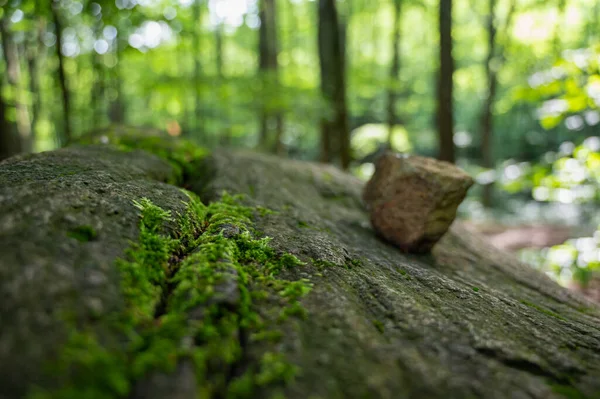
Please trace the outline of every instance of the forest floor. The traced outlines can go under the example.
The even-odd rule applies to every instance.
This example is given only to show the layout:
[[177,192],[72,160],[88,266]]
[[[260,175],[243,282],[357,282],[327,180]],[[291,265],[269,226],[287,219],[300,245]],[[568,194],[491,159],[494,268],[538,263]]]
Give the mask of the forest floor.
[[[469,231],[480,236],[495,247],[518,255],[520,251],[525,250],[542,251],[543,249],[562,244],[569,239],[577,237],[579,233],[577,229],[566,225],[542,223],[536,224],[510,225],[499,222],[489,222],[459,221],[460,225]],[[569,282],[566,287],[582,294],[593,301],[600,303],[600,279],[592,279],[586,287],[574,281]],[[534,267],[539,266],[531,264]]]
[[552,246],[561,244],[565,241],[573,236],[573,230],[568,226],[549,224],[505,225],[498,223],[480,223],[469,221],[463,221],[463,226],[472,232],[482,236],[495,247],[512,252],[527,248],[537,248],[541,249]]

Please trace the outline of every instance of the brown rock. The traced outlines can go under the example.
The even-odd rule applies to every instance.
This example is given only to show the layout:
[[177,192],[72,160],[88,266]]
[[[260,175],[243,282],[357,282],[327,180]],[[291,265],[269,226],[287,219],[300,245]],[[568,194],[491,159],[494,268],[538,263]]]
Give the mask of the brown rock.
[[364,189],[363,198],[370,213],[372,225],[379,235],[398,246],[402,251],[419,253],[428,252],[447,231],[455,218],[457,209],[473,182],[471,177],[453,164],[425,157],[404,155],[387,152],[377,161],[375,173]]

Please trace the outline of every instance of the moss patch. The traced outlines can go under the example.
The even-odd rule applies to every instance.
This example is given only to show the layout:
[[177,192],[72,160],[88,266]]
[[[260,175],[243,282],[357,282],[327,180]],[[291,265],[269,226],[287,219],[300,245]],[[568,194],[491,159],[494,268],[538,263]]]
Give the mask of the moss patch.
[[383,323],[378,320],[373,320],[373,324],[376,329],[381,333],[383,334],[385,332],[385,328]]
[[91,226],[87,225],[83,225],[74,228],[68,231],[67,234],[68,237],[73,238],[81,242],[88,242],[93,240],[97,237],[97,233],[95,229]]
[[573,387],[568,385],[552,384],[551,387],[552,392],[561,395],[566,398],[571,399],[588,399],[589,397],[580,391]]
[[102,338],[71,324],[72,334],[49,371],[57,389],[44,390],[35,388],[30,392],[29,398],[82,398],[127,397],[138,382],[154,373],[172,373],[180,361],[187,359],[195,364],[197,388],[207,397],[255,397],[260,390],[284,385],[293,379],[298,369],[287,362],[283,354],[277,352],[249,353],[245,347],[251,342],[259,346],[261,341],[276,341],[283,335],[279,325],[290,317],[306,317],[306,313],[299,300],[311,290],[308,280],[290,281],[276,277],[284,270],[302,266],[302,262],[290,254],[277,255],[269,244],[269,238],[254,238],[252,218],[261,211],[241,205],[238,198],[224,195],[221,201],[206,206],[194,195],[188,192],[189,198],[185,214],[173,215],[144,198],[133,203],[140,211],[139,238],[117,264],[122,277],[121,288],[125,303],[124,312],[104,316],[99,322],[117,331],[124,338],[119,342],[103,342]]
[[538,311],[554,318],[561,320],[566,320],[565,318],[558,314],[550,310],[537,305],[525,300],[521,300],[521,303]]
[[135,128],[119,127],[115,127],[102,132],[87,136],[77,140],[81,144],[109,144],[115,146],[123,151],[143,150],[153,154],[169,162],[175,171],[175,176],[170,183],[175,184],[180,184],[184,181],[184,177],[191,174],[194,169],[194,162],[199,160],[208,154],[208,150],[198,146],[187,140],[179,138],[170,138],[164,135],[150,134],[146,134],[142,131]]

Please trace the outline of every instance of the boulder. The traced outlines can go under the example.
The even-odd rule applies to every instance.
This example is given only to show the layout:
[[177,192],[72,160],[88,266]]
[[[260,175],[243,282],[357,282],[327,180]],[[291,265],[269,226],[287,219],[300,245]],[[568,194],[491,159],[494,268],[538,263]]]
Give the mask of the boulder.
[[98,144],[9,159],[0,164],[0,398],[119,398],[136,397],[170,399],[231,398],[584,398],[600,398],[600,307],[552,282],[548,277],[454,225],[427,256],[405,253],[376,237],[361,199],[363,183],[333,167],[240,151],[185,151],[198,156],[193,159],[164,150],[153,153]]

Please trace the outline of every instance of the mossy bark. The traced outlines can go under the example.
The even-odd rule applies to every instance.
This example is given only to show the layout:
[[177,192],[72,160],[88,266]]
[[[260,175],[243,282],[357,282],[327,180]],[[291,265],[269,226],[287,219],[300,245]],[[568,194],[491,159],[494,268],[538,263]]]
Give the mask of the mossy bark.
[[[0,330],[0,397],[53,397],[50,393],[68,383],[55,376],[73,331],[95,337],[94,367],[103,363],[108,382],[123,396],[174,398],[218,397],[269,397],[282,394],[291,398],[600,398],[600,309],[579,296],[556,285],[546,277],[455,226],[429,255],[406,255],[375,237],[360,199],[362,183],[332,167],[285,160],[247,152],[219,151],[199,159],[182,156],[182,148],[165,143],[166,151],[157,151],[156,139],[148,149],[160,155],[93,145],[10,159],[0,164],[0,282],[2,326]],[[301,285],[286,285],[281,294],[313,287],[300,301],[302,308],[292,307],[287,318],[273,317],[281,303],[255,289],[264,279],[255,276],[244,286],[253,302],[247,305],[268,328],[254,341],[251,327],[237,323],[240,353],[228,367],[218,357],[207,362],[214,385],[209,391],[201,384],[193,361],[175,352],[166,357],[178,365],[169,372],[149,371],[122,389],[109,360],[130,355],[122,338],[110,327],[111,316],[129,311],[117,258],[125,259],[140,237],[139,211],[133,203],[143,198],[171,214],[186,214],[191,198],[171,182],[187,188],[207,203],[219,201],[223,192],[245,195],[245,205],[252,210],[252,226],[223,225],[217,232],[222,248],[229,248],[222,239],[237,240],[234,254],[203,262],[202,271],[214,267],[222,278],[213,291],[220,293],[217,309],[231,311],[230,280],[239,280],[239,266],[253,274],[262,263],[277,271],[277,281],[302,281]],[[239,239],[240,228],[248,228],[256,238],[271,236],[269,256],[247,248]],[[167,222],[163,234],[181,236],[182,223]],[[172,263],[191,264],[195,251],[191,248]],[[205,339],[193,341],[198,348],[212,344]],[[110,397],[90,389],[88,397]],[[275,267],[274,258],[291,267]],[[215,309],[214,299],[207,300],[207,309]],[[287,260],[292,254],[305,264]],[[178,284],[191,272],[180,273]],[[186,148],[186,154],[202,154]],[[193,277],[198,285],[206,281]]]

